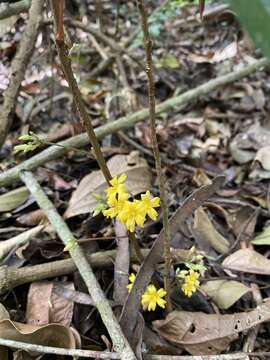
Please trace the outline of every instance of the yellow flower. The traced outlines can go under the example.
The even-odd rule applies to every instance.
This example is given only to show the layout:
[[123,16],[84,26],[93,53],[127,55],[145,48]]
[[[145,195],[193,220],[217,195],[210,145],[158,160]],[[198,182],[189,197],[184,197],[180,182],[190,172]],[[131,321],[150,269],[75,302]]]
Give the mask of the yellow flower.
[[122,208],[117,217],[117,218],[120,222],[126,226],[127,230],[131,231],[129,232],[134,232],[135,230],[135,226],[138,225],[141,227],[143,227],[145,219],[138,206],[138,202],[136,201],[130,202],[132,201],[125,201]]
[[148,310],[149,311],[155,311],[157,305],[161,307],[161,308],[165,308],[166,302],[166,300],[162,299],[166,294],[166,291],[162,288],[161,287],[158,291],[155,286],[151,284],[147,288],[145,292],[142,296],[141,303],[143,306],[143,308]]
[[126,200],[128,199],[128,194],[122,194],[121,198],[117,200],[118,199],[114,199],[111,203],[111,207],[103,211],[103,215],[106,217],[115,218],[122,210]]
[[144,216],[148,215],[152,220],[156,220],[158,215],[157,211],[153,208],[158,207],[159,207],[160,201],[159,197],[157,197],[151,198],[151,196],[150,191],[145,192],[147,193],[141,195],[141,199],[139,202],[139,206]]
[[193,293],[195,293],[199,287],[200,285],[200,283],[198,279],[200,277],[200,273],[191,269],[187,272],[187,273],[184,278],[184,284],[182,285],[182,289],[185,295],[189,297],[191,297]]
[[111,180],[110,181],[111,186],[107,189],[106,188],[107,198],[107,203],[112,206],[115,200],[121,200],[127,195],[126,190],[126,185],[124,184],[125,180],[126,182],[127,176],[126,174],[123,174],[118,177],[116,176]]
[[136,275],[133,273],[131,273],[131,275],[129,277],[130,284],[129,284],[126,286],[129,292],[130,292],[132,288],[136,278]]

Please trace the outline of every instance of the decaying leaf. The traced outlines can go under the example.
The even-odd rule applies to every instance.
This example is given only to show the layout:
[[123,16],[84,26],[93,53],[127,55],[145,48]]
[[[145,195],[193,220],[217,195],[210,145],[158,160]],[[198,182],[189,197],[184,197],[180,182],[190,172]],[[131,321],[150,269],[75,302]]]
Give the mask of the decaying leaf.
[[270,155],[269,157],[270,151],[270,146],[265,146],[261,148],[257,151],[255,158],[254,159],[254,160],[259,162],[265,170],[270,171]]
[[153,327],[163,338],[184,349],[193,355],[214,354],[220,353],[225,350],[232,341],[238,338],[239,333],[247,330],[259,324],[270,320],[270,299],[252,311],[225,315],[217,314],[207,314],[200,312],[174,311],[169,314],[165,320],[158,320],[153,322]]
[[0,196],[0,212],[3,212],[10,211],[16,208],[24,203],[27,199],[29,195],[29,193],[28,189],[24,186],[23,186],[9,192]]
[[262,127],[260,124],[256,123],[241,133],[237,134],[234,139],[230,143],[230,151],[233,157],[238,163],[243,164],[254,159],[257,150],[261,148],[270,146],[270,133],[269,129]]
[[[28,324],[39,325],[45,325],[51,323],[56,323],[61,324],[69,327],[72,319],[73,311],[73,307],[74,303],[70,300],[63,297],[57,291],[53,291],[55,287],[58,287],[59,283],[50,282],[46,281],[36,282],[31,284],[28,294],[26,316],[26,320]],[[64,282],[66,283],[61,283],[61,285],[64,289],[66,288],[69,290],[74,290],[74,286],[73,283]]]
[[217,304],[220,309],[227,309],[230,307],[245,294],[251,290],[248,287],[239,282],[235,281],[221,280],[210,280],[201,285],[201,289]]
[[254,250],[249,248],[241,249],[226,257],[222,264],[224,268],[232,270],[251,273],[258,274],[266,275],[270,275],[270,261],[262,255]]
[[[43,326],[29,324],[25,324],[11,321],[7,312],[1,311],[0,316],[3,316],[0,319],[0,330],[1,338],[11,340],[46,346],[61,347],[68,348],[66,349],[76,348],[76,337],[73,332],[70,328],[60,324],[51,324]],[[0,352],[1,360],[7,360],[7,349],[1,345]]]
[[227,252],[229,248],[229,244],[228,240],[223,237],[214,227],[207,214],[203,209],[202,206],[195,211],[194,220],[194,229],[197,233],[204,243],[210,244],[214,249],[220,253],[225,253]]
[[44,227],[45,226],[39,225],[38,226],[23,232],[20,234],[10,238],[8,240],[2,241],[0,243],[0,261],[14,248],[24,245],[32,239],[32,238],[40,233]]
[[[109,160],[107,164],[109,169],[113,176],[125,173],[128,176],[126,184],[127,184],[127,189],[131,194],[135,195],[150,189],[151,174],[146,161],[138,156],[138,152],[133,152],[129,155],[116,155]],[[77,189],[73,193],[69,203],[69,205],[64,215],[66,219],[77,215],[92,212],[97,204],[97,200],[93,195],[95,194],[104,195],[104,191],[107,186],[107,184],[101,172],[102,171],[94,171],[84,177],[81,181]]]

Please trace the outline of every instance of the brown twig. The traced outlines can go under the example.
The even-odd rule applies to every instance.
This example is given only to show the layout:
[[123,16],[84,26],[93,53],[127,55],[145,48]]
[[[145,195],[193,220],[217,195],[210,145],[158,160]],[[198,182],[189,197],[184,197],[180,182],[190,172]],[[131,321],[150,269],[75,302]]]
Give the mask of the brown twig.
[[24,78],[26,69],[33,53],[42,17],[43,0],[32,1],[29,13],[29,19],[24,32],[17,52],[12,62],[11,68],[10,81],[8,88],[3,93],[4,101],[0,109],[0,149],[5,140],[11,125],[17,98],[21,84]]
[[[20,285],[32,282],[69,274],[73,273],[77,269],[72,259],[67,259],[54,261],[47,263],[24,267],[18,269],[14,267],[4,266],[0,267],[0,294],[12,289]],[[86,255],[89,262],[93,268],[100,268],[113,267],[117,250],[108,250]],[[176,262],[187,261],[191,255],[190,251],[186,250],[176,250],[172,252]],[[131,254],[131,261],[135,264],[137,261],[137,254]],[[142,249],[142,253],[145,258],[149,254],[149,249]],[[159,260],[162,261],[161,257]]]
[[92,125],[91,120],[88,114],[80,91],[76,80],[73,73],[71,65],[71,61],[68,55],[68,47],[65,41],[63,33],[63,16],[61,2],[58,0],[51,0],[51,5],[54,15],[55,24],[56,32],[56,42],[58,53],[62,68],[64,74],[73,95],[74,100],[81,122],[89,137],[91,143],[99,166],[108,184],[110,185],[111,175],[101,151],[97,138]]
[[146,71],[148,79],[149,112],[150,117],[149,124],[150,122],[151,140],[152,144],[159,187],[160,196],[163,220],[164,234],[164,252],[165,262],[164,285],[166,292],[167,310],[171,312],[170,287],[170,274],[171,264],[170,241],[170,236],[169,217],[167,200],[165,188],[165,183],[164,176],[162,172],[162,168],[160,152],[159,150],[156,132],[156,117],[155,94],[154,74],[152,58],[152,42],[148,27],[148,17],[145,5],[144,0],[137,0],[137,2],[141,18],[142,29],[144,34],[144,40],[146,55]]

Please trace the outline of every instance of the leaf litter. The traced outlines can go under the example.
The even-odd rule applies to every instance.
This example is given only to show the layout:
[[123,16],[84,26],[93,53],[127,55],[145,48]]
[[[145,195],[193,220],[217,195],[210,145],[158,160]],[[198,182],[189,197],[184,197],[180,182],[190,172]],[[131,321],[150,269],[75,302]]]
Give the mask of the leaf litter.
[[[70,148],[63,159],[50,161],[46,170],[47,174],[38,173],[39,178],[58,210],[62,214],[87,253],[99,252],[116,247],[116,243],[123,245],[116,261],[111,258],[110,264],[95,270],[97,278],[114,308],[124,332],[136,350],[137,357],[142,358],[142,348],[156,354],[188,354],[199,355],[241,351],[246,332],[254,326],[262,324],[254,346],[254,350],[268,350],[265,344],[270,311],[268,282],[270,273],[269,246],[269,162],[268,153],[270,141],[267,97],[269,92],[267,71],[262,71],[214,91],[186,106],[160,115],[158,119],[158,137],[170,206],[173,255],[185,252],[192,255],[191,248],[204,257],[207,268],[201,282],[201,289],[190,298],[186,298],[171,277],[174,288],[173,305],[175,310],[166,316],[162,311],[151,314],[141,311],[140,297],[150,280],[161,286],[163,281],[161,214],[156,222],[148,221],[143,231],[137,232],[139,247],[151,250],[143,263],[128,260],[134,248],[125,242],[126,234],[115,224],[110,225],[99,216],[93,218],[91,214],[97,203],[93,193],[103,195],[106,184],[93,159]],[[247,36],[242,36],[234,15],[226,5],[206,4],[203,25],[198,19],[198,7],[189,5],[175,9],[172,18],[167,9],[154,19],[158,23],[153,29],[157,103],[237,68],[240,64],[253,62],[257,55]],[[45,282],[34,282],[18,287],[0,297],[0,333],[16,340],[70,348],[80,346],[80,336],[84,347],[101,350],[110,346],[110,339],[78,274],[73,273]],[[17,138],[29,130],[37,132],[52,142],[69,137],[82,131],[76,120],[70,94],[66,89],[56,63],[50,64],[45,59],[41,66],[34,57],[21,93],[21,100],[16,109],[18,124],[11,131],[4,147],[0,150],[1,167],[3,171],[24,158],[10,154],[12,146],[17,144]],[[0,224],[2,228],[15,228],[9,233],[0,232],[4,263],[20,267],[42,266],[52,259],[65,259],[67,255],[55,237],[55,233],[42,225],[46,220],[42,211],[38,209],[24,187],[0,189]],[[113,175],[128,173],[128,190],[135,196],[151,188],[158,196],[147,125],[141,122],[125,133],[126,137],[111,135],[101,142],[108,165]],[[89,46],[84,32],[79,31],[73,34],[77,42],[83,44],[72,57],[74,70],[80,76],[81,84],[89,84],[85,98],[95,126],[104,124],[104,108],[108,121],[126,114],[128,107],[118,103],[119,94],[123,93],[120,76],[115,76],[115,67],[111,71],[103,70],[95,77],[88,77],[100,62],[99,52]],[[124,56],[124,72],[136,98],[135,111],[147,105],[144,70]],[[17,46],[7,27],[1,37],[1,68],[5,84],[12,56]],[[136,7],[127,1],[120,6],[119,26],[126,27],[123,18],[128,17],[130,26],[135,29]],[[104,4],[107,29],[115,22],[113,4]],[[258,284],[260,293],[265,302],[256,309],[251,289],[253,283]],[[144,55],[142,44],[138,36],[130,50],[142,60]],[[132,290],[127,297],[126,287],[129,270],[137,274]],[[47,85],[51,79],[52,69],[59,83],[55,89],[56,95],[51,95]],[[22,30],[24,17],[13,24],[16,32]],[[39,38],[40,52],[46,51],[45,39]],[[175,256],[176,266],[184,267],[185,261]],[[5,360],[7,349],[1,348],[0,356]],[[72,15],[70,4],[66,1],[68,17]],[[85,8],[92,21],[94,11]],[[126,39],[126,32],[121,32],[122,41]],[[223,173],[227,179],[216,178]],[[25,229],[18,228],[22,223]]]

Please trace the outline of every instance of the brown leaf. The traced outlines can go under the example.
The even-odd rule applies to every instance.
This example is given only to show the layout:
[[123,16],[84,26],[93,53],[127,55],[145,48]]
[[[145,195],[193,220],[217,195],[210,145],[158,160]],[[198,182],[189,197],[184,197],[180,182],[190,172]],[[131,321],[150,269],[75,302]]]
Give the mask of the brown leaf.
[[202,240],[204,243],[209,244],[217,251],[220,253],[225,253],[227,252],[229,248],[229,244],[228,240],[223,237],[214,227],[207,214],[203,209],[202,206],[195,211],[194,222],[194,230]]
[[[128,177],[126,182],[128,191],[132,194],[135,195],[150,189],[151,187],[150,180],[151,182],[151,175],[146,161],[138,156],[138,152],[133,152],[129,155],[116,155],[109,160],[107,164],[109,169],[113,176],[125,173]],[[89,173],[83,178],[77,188],[73,193],[70,200],[69,205],[64,215],[66,219],[77,215],[92,212],[97,204],[96,200],[92,194],[97,194],[104,195],[104,191],[107,186],[107,184],[100,170]]]
[[20,246],[24,245],[30,241],[30,239],[37,235],[41,232],[44,227],[45,226],[39,225],[31,229],[25,231],[15,236],[8,239],[9,240],[1,241],[0,244],[0,260],[1,260],[11,251],[19,246]]
[[241,283],[236,281],[220,280],[210,280],[201,285],[201,289],[217,304],[220,309],[227,309],[230,307],[245,294],[251,289]]
[[[69,326],[71,322],[73,313],[73,302],[61,296],[58,291],[53,291],[53,289],[58,283],[44,281],[42,282],[36,282],[31,284],[28,294],[27,305],[26,318],[27,324],[43,325],[51,323],[58,323],[67,326]],[[74,290],[74,285],[71,283],[61,283],[61,286],[70,290]]]
[[46,219],[46,217],[43,210],[41,209],[37,209],[22,215],[17,218],[16,221],[18,224],[28,226],[35,226],[39,224],[41,222]]
[[249,248],[241,249],[226,257],[222,264],[223,267],[232,270],[245,272],[264,275],[270,275],[270,261],[262,255],[254,250]]
[[167,340],[180,347],[182,347],[193,355],[212,354],[220,353],[226,349],[230,343],[238,337],[239,333],[247,330],[263,322],[270,320],[270,299],[250,312],[245,312],[225,315],[217,314],[207,314],[200,312],[174,311],[168,315],[165,320],[158,320],[153,322],[153,326],[156,331]]
[[[42,326],[38,326],[30,324],[24,324],[16,322],[11,321],[8,313],[2,304],[0,304],[0,335],[2,339],[12,340],[40,345],[57,347],[74,348],[80,343],[77,340],[77,336],[72,328],[69,328],[59,324],[54,324]],[[6,347],[0,345],[0,360],[8,360],[8,352]],[[17,353],[14,358],[21,359],[28,359],[26,352]],[[33,358],[37,359],[36,357]]]

